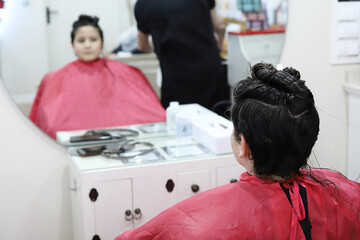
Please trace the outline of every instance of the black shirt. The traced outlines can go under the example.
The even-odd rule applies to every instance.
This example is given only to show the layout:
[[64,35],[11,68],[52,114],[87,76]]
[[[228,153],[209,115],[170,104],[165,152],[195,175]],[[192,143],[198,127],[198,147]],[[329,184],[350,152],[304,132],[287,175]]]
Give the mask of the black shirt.
[[221,100],[227,100],[229,97],[229,90],[219,54],[219,50],[214,36],[213,27],[210,14],[210,10],[215,6],[214,0],[138,0],[135,7],[135,15],[138,25],[138,29],[145,34],[151,34],[153,41],[156,53],[160,62],[162,74],[161,102],[166,109],[170,101],[178,101],[182,104],[187,103],[198,103],[206,107],[210,108],[217,102]]

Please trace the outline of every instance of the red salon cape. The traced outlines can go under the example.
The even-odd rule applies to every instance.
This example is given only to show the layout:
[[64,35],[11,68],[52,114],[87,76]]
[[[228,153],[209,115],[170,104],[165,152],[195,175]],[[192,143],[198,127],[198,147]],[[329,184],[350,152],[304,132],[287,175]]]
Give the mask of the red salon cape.
[[45,75],[38,90],[37,94],[30,113],[29,117],[36,125],[53,138],[56,139],[56,131],[63,131],[83,129],[88,129],[135,124],[166,121],[165,111],[155,93],[146,78],[140,70],[117,61],[106,59],[100,59],[93,62],[84,62],[80,60],[70,63],[58,71],[49,73]]
[[[263,180],[245,173],[240,176],[240,181],[203,192],[176,205],[163,212],[139,228],[130,230],[118,236],[115,240],[144,240],[148,239],[161,240],[212,240],[259,239],[264,240],[269,239],[284,240],[305,239],[304,234],[298,220],[303,210],[299,194],[295,189],[298,183],[306,188],[307,193],[309,216],[312,227],[311,232],[312,240],[360,239],[359,211],[360,207],[360,184],[346,179],[342,175],[328,170],[312,169],[312,173],[320,179],[329,179],[337,186],[339,195],[335,194],[333,185],[327,185],[328,192],[318,183],[307,176],[299,177],[293,186],[291,197],[294,207],[292,207],[284,192],[281,188],[279,182]],[[329,193],[334,193],[336,197],[331,197]]]

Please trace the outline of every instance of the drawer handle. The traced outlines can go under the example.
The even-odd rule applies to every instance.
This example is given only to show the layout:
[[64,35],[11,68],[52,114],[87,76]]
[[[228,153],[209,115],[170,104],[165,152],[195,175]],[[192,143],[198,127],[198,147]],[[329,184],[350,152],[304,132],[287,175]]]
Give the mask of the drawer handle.
[[199,191],[200,189],[199,185],[195,184],[192,184],[191,186],[191,190],[195,193]]
[[92,239],[93,240],[101,240],[99,236],[100,235],[94,235]]
[[95,202],[97,199],[99,195],[96,189],[94,188],[92,188],[89,194],[89,197],[92,202]]
[[142,217],[141,209],[137,208],[135,210],[135,214],[134,218],[138,220],[139,219]]
[[236,183],[238,180],[234,178],[230,180],[230,183]]
[[175,185],[172,179],[168,179],[170,180],[167,180],[166,186],[165,186],[168,192],[172,192],[175,186]]
[[126,210],[125,213],[125,220],[127,221],[131,221],[134,217],[130,210]]

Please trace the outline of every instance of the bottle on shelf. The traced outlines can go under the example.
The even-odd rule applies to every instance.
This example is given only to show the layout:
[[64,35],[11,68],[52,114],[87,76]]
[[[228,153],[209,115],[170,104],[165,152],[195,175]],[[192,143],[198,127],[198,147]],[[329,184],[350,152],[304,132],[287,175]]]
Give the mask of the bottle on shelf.
[[176,116],[179,110],[179,102],[175,101],[172,101],[166,110],[166,121],[167,131],[168,135],[175,135],[176,133]]

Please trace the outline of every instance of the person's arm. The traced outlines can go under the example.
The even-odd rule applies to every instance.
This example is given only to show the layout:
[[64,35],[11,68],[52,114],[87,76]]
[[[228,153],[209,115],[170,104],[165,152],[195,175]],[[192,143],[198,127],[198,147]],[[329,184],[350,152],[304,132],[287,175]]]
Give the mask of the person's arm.
[[137,37],[137,41],[138,49],[141,51],[145,52],[149,52],[153,51],[153,48],[151,44],[150,43],[149,38],[149,34],[146,34],[140,31],[138,31]]
[[211,17],[215,33],[216,33],[216,40],[217,40],[220,51],[224,50],[223,49],[223,42],[225,33],[225,29],[226,25],[224,19],[220,16],[217,13],[215,9],[216,8],[214,8],[210,10]]

